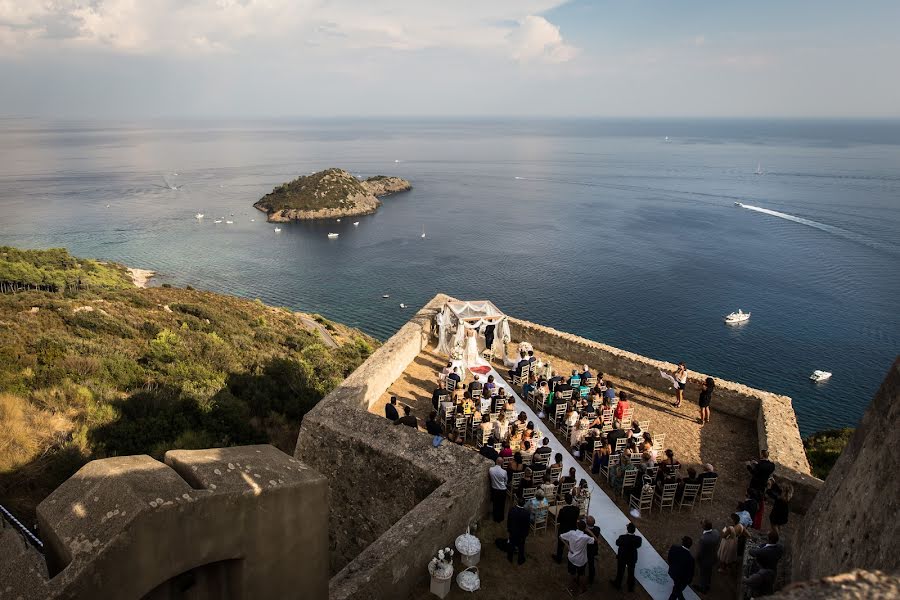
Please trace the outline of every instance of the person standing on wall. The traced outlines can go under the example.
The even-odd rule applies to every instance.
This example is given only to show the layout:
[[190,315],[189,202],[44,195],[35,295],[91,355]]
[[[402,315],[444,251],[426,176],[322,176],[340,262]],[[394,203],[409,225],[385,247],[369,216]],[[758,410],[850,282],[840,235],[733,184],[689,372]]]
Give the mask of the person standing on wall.
[[673,406],[679,408],[683,400],[685,387],[687,382],[687,370],[684,362],[679,362],[677,369],[672,375],[672,377],[676,383],[676,387],[675,392],[676,396],[676,400]]
[[707,377],[702,386],[701,392],[699,396],[698,403],[700,412],[700,416],[698,422],[701,426],[709,423],[710,409],[709,409],[715,387],[715,383],[712,377]]
[[491,497],[493,508],[492,512],[494,521],[498,523],[502,522],[504,518],[505,500],[507,491],[508,479],[508,475],[506,471],[503,467],[503,459],[498,457],[494,466],[489,469],[489,476],[491,488]]
[[617,555],[617,571],[616,578],[610,581],[616,589],[621,589],[622,581],[626,571],[628,575],[627,584],[627,588],[629,592],[633,592],[635,588],[635,570],[638,554],[638,549],[642,543],[642,538],[635,534],[636,530],[634,523],[629,522],[627,526],[627,533],[622,535],[617,539],[616,544],[618,548]]

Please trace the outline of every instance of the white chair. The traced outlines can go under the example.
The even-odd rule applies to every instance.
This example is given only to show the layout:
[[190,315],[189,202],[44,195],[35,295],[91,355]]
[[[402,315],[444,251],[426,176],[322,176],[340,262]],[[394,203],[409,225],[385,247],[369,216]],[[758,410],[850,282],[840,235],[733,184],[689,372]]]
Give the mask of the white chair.
[[522,488],[522,496],[524,500],[528,500],[534,497],[536,492],[536,487]]
[[546,471],[545,469],[534,469],[533,467],[533,480],[536,481],[543,481],[544,475]]
[[712,502],[713,500],[714,494],[717,478],[705,478],[703,480],[700,492],[700,502],[701,504],[706,501]]
[[542,514],[535,516],[535,520],[530,523],[531,531],[535,533],[542,531],[547,529],[548,514],[549,510],[548,508],[548,512],[542,512]]
[[[512,475],[511,480],[507,490],[509,496],[513,496],[516,490],[519,486],[522,479],[524,475],[524,471],[513,472]],[[506,465],[503,466],[506,467]]]
[[549,470],[550,476],[552,481],[556,482],[560,476],[563,467],[559,466],[557,467],[550,467],[550,472]]
[[624,472],[621,487],[617,491],[620,495],[624,495],[626,489],[631,489],[634,487],[638,473],[638,469],[629,469]]
[[647,513],[651,513],[652,509],[654,490],[652,486],[645,486],[642,487],[640,496],[631,495],[629,504],[631,509],[639,510],[642,514],[646,509]]
[[528,382],[531,364],[525,364],[522,368],[520,373],[513,375],[512,382],[512,386],[521,386]]
[[647,419],[649,420],[643,420],[638,422],[639,426],[642,431],[648,431],[650,427],[651,421],[651,420]]
[[692,510],[694,506],[701,484],[684,484],[681,498],[679,506],[679,510],[687,506]]
[[559,428],[560,424],[565,418],[567,407],[567,403],[556,404],[553,423],[554,427]]
[[618,453],[625,449],[627,445],[627,438],[616,438],[616,444],[614,450],[615,453]]
[[448,377],[446,380],[446,389],[450,392],[454,392],[457,386],[457,379]]
[[609,455],[608,467],[600,466],[600,474],[609,482],[611,478],[611,473],[614,468],[617,467],[620,461],[620,455],[616,454]]
[[664,484],[661,492],[656,492],[654,496],[654,502],[659,506],[660,510],[666,507],[670,507],[670,511],[674,511],[674,501],[678,483],[668,483]]
[[571,493],[575,485],[575,482],[565,482],[560,485],[559,497],[564,498],[567,493]]

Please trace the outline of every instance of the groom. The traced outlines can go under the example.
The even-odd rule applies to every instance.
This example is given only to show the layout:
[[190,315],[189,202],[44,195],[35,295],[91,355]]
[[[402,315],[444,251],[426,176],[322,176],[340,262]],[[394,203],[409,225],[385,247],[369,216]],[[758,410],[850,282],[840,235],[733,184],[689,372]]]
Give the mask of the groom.
[[494,338],[495,326],[494,324],[490,324],[485,327],[484,335],[485,339],[485,348],[488,350],[492,349]]

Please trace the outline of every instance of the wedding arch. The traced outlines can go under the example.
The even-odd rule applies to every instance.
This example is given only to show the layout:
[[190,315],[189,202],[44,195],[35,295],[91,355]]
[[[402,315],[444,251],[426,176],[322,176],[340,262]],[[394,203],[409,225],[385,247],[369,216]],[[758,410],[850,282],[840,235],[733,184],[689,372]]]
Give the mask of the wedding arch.
[[490,325],[495,325],[495,334],[491,350],[506,357],[506,345],[511,339],[507,316],[490,301],[482,300],[480,301],[451,301],[446,303],[442,309],[436,316],[436,320],[438,331],[437,351],[450,356],[455,348],[462,348],[467,330],[473,330],[479,333],[483,333],[483,329]]

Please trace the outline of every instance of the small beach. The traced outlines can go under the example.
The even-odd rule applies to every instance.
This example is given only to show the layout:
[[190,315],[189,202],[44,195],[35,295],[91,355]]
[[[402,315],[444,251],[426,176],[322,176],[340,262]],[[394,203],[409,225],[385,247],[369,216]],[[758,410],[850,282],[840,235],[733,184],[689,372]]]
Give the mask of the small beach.
[[156,272],[146,269],[133,268],[129,267],[128,269],[135,286],[139,288],[146,288],[150,279],[156,275]]

